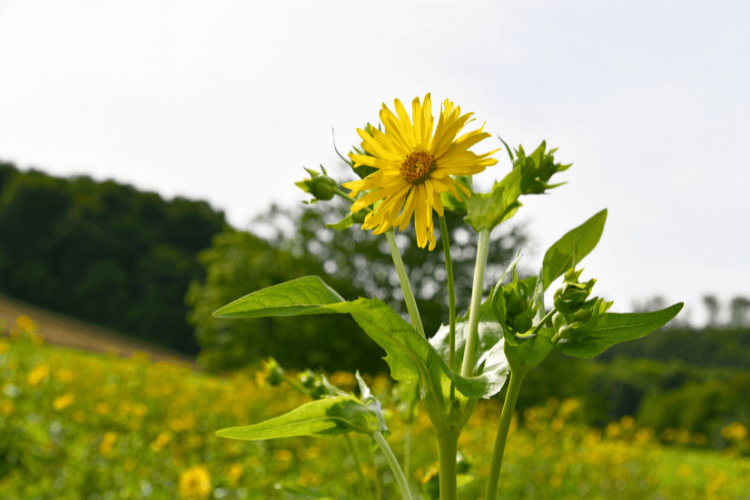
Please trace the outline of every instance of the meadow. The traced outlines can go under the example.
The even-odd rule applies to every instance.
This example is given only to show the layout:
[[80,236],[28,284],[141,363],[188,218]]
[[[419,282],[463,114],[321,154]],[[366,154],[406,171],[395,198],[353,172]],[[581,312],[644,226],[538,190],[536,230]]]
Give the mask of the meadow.
[[[109,500],[122,499],[188,499],[401,498],[384,458],[363,435],[352,435],[366,485],[361,493],[359,468],[344,438],[324,439],[300,438],[245,443],[214,436],[217,429],[260,422],[306,403],[307,398],[288,384],[270,388],[262,371],[248,369],[223,376],[204,374],[179,361],[152,363],[144,353],[125,359],[114,355],[98,355],[47,345],[31,320],[22,315],[8,338],[0,338],[0,500],[33,499]],[[720,452],[705,448],[706,436],[678,429],[657,433],[648,428],[637,428],[634,418],[627,416],[600,429],[584,426],[578,399],[549,399],[544,405],[527,409],[514,417],[501,477],[502,499],[650,499],[750,499],[750,459],[746,458],[747,428],[740,424],[727,425],[722,432],[733,445]],[[501,407],[499,399],[482,400],[459,440],[459,498],[482,499]],[[411,429],[411,485],[424,499],[437,498],[437,447],[426,412],[420,411]],[[385,375],[364,378],[384,403],[391,447],[402,462],[407,429],[390,397],[393,382]],[[357,384],[352,373],[338,372],[329,375],[330,382],[352,392]]]

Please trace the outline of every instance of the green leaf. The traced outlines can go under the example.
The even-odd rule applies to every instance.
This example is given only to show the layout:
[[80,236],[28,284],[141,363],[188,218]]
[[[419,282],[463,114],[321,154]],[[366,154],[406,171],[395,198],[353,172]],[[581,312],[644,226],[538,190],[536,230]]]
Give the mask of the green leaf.
[[595,317],[583,326],[572,333],[573,338],[566,340],[562,340],[557,344],[557,348],[566,355],[584,358],[591,358],[603,352],[613,345],[626,341],[642,337],[651,333],[664,325],[677,315],[683,307],[683,303],[678,303],[668,308],[654,312],[642,313],[605,313]]
[[602,234],[608,211],[604,209],[579,226],[568,232],[547,250],[543,262],[544,289],[546,290],[555,279],[562,275],[573,265],[574,253],[578,263],[595,248]]
[[300,314],[315,314],[315,310],[325,305],[344,302],[344,299],[317,276],[307,276],[257,291],[238,299],[214,312],[212,316],[220,318],[251,318],[275,316],[292,316]]
[[[462,200],[460,201],[448,191],[444,192],[440,194],[441,200],[445,208],[446,209],[452,212],[460,214],[465,214],[467,211],[467,203],[468,197],[457,187],[458,192],[461,194]],[[473,182],[471,176],[457,176],[453,178],[457,183],[461,184],[467,188],[473,193]]]
[[532,335],[515,345],[506,344],[505,349],[505,354],[509,364],[512,368],[514,373],[522,372],[526,373],[535,367],[544,360],[554,347],[550,339],[554,333],[554,329],[542,327],[538,334]]
[[491,229],[513,216],[521,205],[517,198],[521,195],[521,189],[522,169],[514,169],[495,185],[490,193],[474,193],[467,203],[467,212],[466,221],[478,232],[484,229]]
[[326,398],[307,403],[283,415],[255,425],[229,428],[216,432],[216,436],[242,440],[261,440],[301,436],[330,437],[353,431],[368,434],[381,429],[377,418],[367,418],[367,414],[372,412],[352,395]]
[[[472,377],[462,377],[453,372],[446,371],[446,376],[453,381],[459,391],[467,397],[482,398],[488,398],[500,391],[508,375],[509,368],[503,349],[503,331],[500,325],[495,319],[492,312],[492,295],[480,307],[479,314],[477,351],[478,355],[472,373],[478,374]],[[442,325],[434,336],[430,339],[430,343],[441,358],[446,366],[449,359],[449,346],[450,329],[448,325]],[[458,369],[463,358],[468,327],[468,315],[456,321],[455,351]]]
[[354,213],[350,213],[341,220],[335,223],[327,224],[326,225],[327,228],[335,230],[342,230],[346,229],[350,227],[355,223],[354,218]]

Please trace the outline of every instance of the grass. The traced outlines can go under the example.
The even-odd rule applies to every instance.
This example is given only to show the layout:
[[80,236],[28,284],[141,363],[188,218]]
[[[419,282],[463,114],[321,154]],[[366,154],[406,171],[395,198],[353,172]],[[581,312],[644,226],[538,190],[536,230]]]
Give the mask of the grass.
[[[88,354],[45,344],[39,335],[33,335],[34,324],[23,318],[11,340],[0,339],[0,500],[19,499],[224,499],[313,498],[312,493],[331,498],[394,498],[401,498],[382,455],[372,447],[368,436],[352,435],[367,478],[366,496],[358,494],[358,475],[344,439],[299,438],[257,442],[243,442],[217,438],[215,430],[262,421],[295,408],[308,400],[289,386],[265,387],[257,373],[246,371],[223,377],[196,372],[183,362],[151,362],[142,354],[125,360],[111,355]],[[719,500],[750,499],[750,460],[700,449],[691,444],[665,447],[650,429],[637,429],[629,416],[603,430],[581,426],[581,404],[573,399],[528,409],[514,418],[501,479],[503,499],[696,499]],[[482,499],[500,410],[498,400],[481,401],[458,443],[463,456],[460,498]],[[409,480],[422,499],[436,497],[437,448],[427,414],[420,411],[413,427],[412,471]],[[367,381],[384,402],[391,435],[388,439],[399,460],[403,459],[405,427],[389,398],[391,383],[387,377],[379,376]],[[352,374],[339,372],[330,376],[332,382],[349,391],[355,386]]]

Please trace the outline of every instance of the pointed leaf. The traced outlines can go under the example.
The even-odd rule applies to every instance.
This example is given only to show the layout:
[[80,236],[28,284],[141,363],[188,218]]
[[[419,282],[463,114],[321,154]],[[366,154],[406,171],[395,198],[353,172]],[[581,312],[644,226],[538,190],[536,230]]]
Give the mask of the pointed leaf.
[[213,317],[230,318],[250,318],[276,316],[292,316],[300,314],[316,314],[315,310],[325,305],[344,302],[344,299],[317,276],[307,276],[301,278],[270,287],[254,292],[234,301],[214,312]]
[[642,313],[606,313],[594,318],[585,325],[573,333],[573,339],[560,341],[556,346],[560,351],[567,355],[583,358],[591,358],[603,352],[608,348],[618,343],[642,337],[651,333],[664,325],[677,315],[683,307],[683,303],[678,303],[668,308],[654,312]]
[[255,425],[229,428],[217,431],[216,436],[244,440],[261,440],[300,436],[331,437],[353,431],[369,434],[380,429],[365,425],[364,421],[354,417],[363,412],[364,406],[354,397],[350,395],[331,398],[326,398],[307,403],[283,415]]
[[579,226],[568,232],[546,251],[543,263],[544,287],[545,291],[555,279],[565,273],[573,265],[573,254],[576,253],[577,262],[579,262],[595,248],[602,234],[608,211],[604,209]]
[[326,227],[333,230],[342,230],[346,229],[350,227],[355,223],[354,218],[354,213],[350,213],[341,220],[335,223],[326,224]]

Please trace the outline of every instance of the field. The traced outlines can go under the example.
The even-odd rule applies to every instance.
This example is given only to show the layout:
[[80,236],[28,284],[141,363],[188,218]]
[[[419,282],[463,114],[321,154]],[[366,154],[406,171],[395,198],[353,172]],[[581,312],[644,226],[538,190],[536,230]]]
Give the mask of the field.
[[[288,385],[265,387],[262,373],[247,371],[224,377],[208,375],[192,369],[186,360],[151,362],[144,353],[128,357],[86,353],[46,344],[32,320],[22,315],[8,338],[0,338],[0,499],[69,499],[106,500],[143,498],[158,499],[377,498],[401,498],[382,454],[372,449],[370,437],[352,435],[366,479],[366,495],[359,494],[357,463],[351,456],[344,438],[326,440],[303,438],[258,442],[242,442],[218,438],[213,433],[221,428],[258,422],[304,404],[306,398]],[[514,419],[501,479],[503,499],[750,499],[750,460],[728,453],[718,453],[700,448],[701,436],[678,431],[672,436],[654,436],[652,429],[638,429],[629,416],[600,430],[578,425],[580,406],[576,399],[550,400],[543,406],[529,409]],[[458,442],[462,456],[459,498],[481,499],[500,410],[499,400],[482,401]],[[420,412],[411,432],[416,448],[412,451],[410,481],[423,498],[436,498],[437,447],[425,412]],[[386,402],[389,440],[400,462],[403,458],[406,429],[392,403]],[[392,386],[386,375],[367,380],[385,402]],[[331,381],[347,390],[354,390],[353,374],[338,372],[330,376]],[[662,437],[673,443],[665,446]]]

